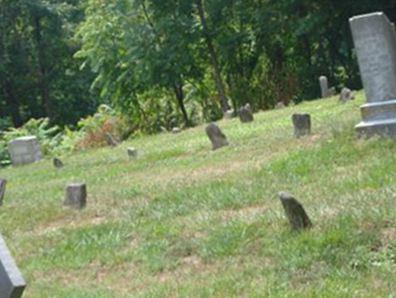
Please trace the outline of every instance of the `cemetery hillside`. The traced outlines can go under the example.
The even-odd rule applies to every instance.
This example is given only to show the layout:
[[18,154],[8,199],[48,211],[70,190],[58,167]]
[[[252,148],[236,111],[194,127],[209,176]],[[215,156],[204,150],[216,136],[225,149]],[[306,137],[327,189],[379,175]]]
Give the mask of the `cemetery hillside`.
[[396,0],[346,0],[340,1],[280,0],[0,0],[0,298],[189,297],[396,297]]
[[[396,291],[396,205],[396,142],[377,138],[366,139],[357,137],[354,127],[361,119],[359,108],[365,101],[363,93],[358,91],[356,100],[340,103],[337,97],[309,102],[281,109],[254,114],[254,122],[242,123],[237,118],[217,122],[230,144],[213,152],[202,125],[177,134],[169,133],[138,137],[117,146],[85,151],[62,156],[63,168],[54,168],[51,158],[29,165],[0,169],[0,175],[8,181],[0,218],[1,231],[28,285],[25,291],[25,297],[333,297],[391,297]],[[278,197],[279,191],[287,191],[302,203],[313,225],[310,229],[300,232],[292,232]],[[87,186],[86,207],[79,211],[63,206],[66,185],[72,182],[84,182]],[[291,114],[305,112],[311,114],[312,130],[310,135],[294,139]],[[129,147],[139,148],[139,157],[131,159],[126,152]]]

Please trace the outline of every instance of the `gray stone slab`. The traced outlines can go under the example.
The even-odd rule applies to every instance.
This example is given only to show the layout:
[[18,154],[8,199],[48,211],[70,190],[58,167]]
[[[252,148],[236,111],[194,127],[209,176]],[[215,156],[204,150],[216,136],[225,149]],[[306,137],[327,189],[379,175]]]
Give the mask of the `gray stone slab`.
[[16,298],[21,297],[26,286],[26,283],[23,277],[9,251],[3,238],[0,233],[0,298]]
[[356,51],[362,80],[368,103],[361,107],[363,121],[356,128],[360,135],[372,136],[373,135],[396,138],[396,120],[395,114],[396,86],[396,34],[395,27],[382,11],[353,17],[349,20]]
[[42,154],[39,142],[35,136],[29,136],[25,137],[18,138],[13,140],[8,143],[8,150],[10,154],[13,165],[21,165],[33,163],[38,161],[42,159]]
[[6,183],[8,182],[4,179],[0,179],[0,206],[3,205],[3,201],[5,193],[6,187]]

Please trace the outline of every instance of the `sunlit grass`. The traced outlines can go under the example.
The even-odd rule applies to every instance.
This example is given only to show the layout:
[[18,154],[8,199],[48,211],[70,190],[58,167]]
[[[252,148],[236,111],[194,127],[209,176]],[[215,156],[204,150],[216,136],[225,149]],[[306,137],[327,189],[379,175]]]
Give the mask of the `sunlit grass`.
[[[396,142],[378,139],[360,140],[355,137],[354,125],[360,121],[359,107],[364,101],[360,92],[357,100],[343,104],[335,98],[305,103],[293,107],[255,114],[254,123],[241,124],[238,119],[220,121],[219,125],[230,141],[230,146],[213,152],[202,126],[190,129],[179,134],[163,134],[138,138],[113,149],[108,148],[61,157],[66,167],[57,171],[49,160],[24,167],[1,169],[0,176],[9,180],[4,206],[0,209],[1,230],[28,283],[26,297],[153,297],[176,296],[184,297],[233,296],[258,297],[389,297],[396,292],[394,280],[396,273]],[[303,203],[314,224],[314,229],[299,234],[291,233],[276,194],[281,190],[290,191]],[[80,181],[88,184],[88,207],[79,213],[62,207],[66,183]],[[291,114],[298,111],[311,113],[313,125],[312,135],[298,140],[293,138]],[[138,160],[129,160],[126,151],[130,145],[139,149]]]

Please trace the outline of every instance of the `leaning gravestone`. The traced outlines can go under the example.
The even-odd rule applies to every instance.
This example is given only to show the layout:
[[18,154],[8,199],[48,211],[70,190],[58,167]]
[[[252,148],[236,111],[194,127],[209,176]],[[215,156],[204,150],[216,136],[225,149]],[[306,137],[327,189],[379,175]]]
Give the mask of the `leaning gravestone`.
[[310,115],[306,113],[301,113],[303,114],[293,114],[292,116],[292,120],[294,127],[294,137],[299,138],[306,135],[309,135],[311,131],[311,120]]
[[286,192],[280,192],[278,195],[290,224],[293,230],[299,230],[306,229],[312,227],[312,224],[306,212],[301,203],[296,200],[292,195]]
[[356,51],[360,70],[367,101],[361,108],[362,118],[362,122],[356,126],[357,134],[369,137],[375,135],[396,138],[396,33],[394,24],[392,24],[383,12],[376,12],[352,17],[349,21]]
[[8,150],[10,154],[13,165],[21,165],[33,163],[38,161],[42,159],[42,154],[39,142],[35,136],[28,136],[24,137],[21,137],[13,140],[8,143]]
[[56,158],[53,158],[53,163],[54,167],[59,169],[63,167],[64,167],[64,165],[62,161],[58,158],[54,157]]
[[230,145],[229,144],[226,137],[222,132],[216,123],[210,123],[206,128],[205,130],[212,144],[212,149],[215,150],[216,150],[224,146]]
[[7,247],[5,242],[2,236],[0,234],[0,298],[17,298],[21,297],[26,286],[26,283],[19,270]]
[[5,195],[6,185],[7,181],[4,179],[0,179],[0,207],[3,203],[4,195]]
[[241,122],[244,123],[250,122],[254,121],[254,119],[250,104],[248,102],[247,104],[239,109],[239,117]]
[[72,183],[74,184],[69,184],[66,188],[66,195],[64,203],[65,206],[68,206],[74,209],[83,209],[86,205],[86,200],[87,194],[86,185],[82,183]]

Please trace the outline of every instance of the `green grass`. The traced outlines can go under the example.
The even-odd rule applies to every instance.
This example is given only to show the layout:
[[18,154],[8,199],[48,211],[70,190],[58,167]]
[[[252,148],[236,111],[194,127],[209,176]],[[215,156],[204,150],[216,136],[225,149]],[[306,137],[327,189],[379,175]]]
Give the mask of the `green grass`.
[[[238,119],[218,122],[232,145],[213,152],[202,126],[181,133],[142,137],[123,144],[119,147],[79,153],[63,157],[65,168],[55,171],[50,160],[27,166],[0,170],[0,176],[8,179],[5,203],[0,209],[0,229],[28,283],[25,297],[351,297],[396,297],[396,253],[396,141],[376,139],[364,140],[356,138],[353,126],[360,121],[359,106],[364,102],[360,92],[357,100],[343,104],[335,98],[300,104],[294,107],[256,114],[254,123],[241,124]],[[314,224],[314,229],[300,233],[291,232],[277,196],[281,189],[293,193],[304,205]],[[70,210],[62,206],[66,184],[80,181],[88,184],[88,207],[80,212]],[[298,111],[310,112],[314,130],[311,136],[296,140],[292,135],[291,114]],[[126,150],[129,145],[140,149],[138,160],[128,160]]]

